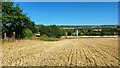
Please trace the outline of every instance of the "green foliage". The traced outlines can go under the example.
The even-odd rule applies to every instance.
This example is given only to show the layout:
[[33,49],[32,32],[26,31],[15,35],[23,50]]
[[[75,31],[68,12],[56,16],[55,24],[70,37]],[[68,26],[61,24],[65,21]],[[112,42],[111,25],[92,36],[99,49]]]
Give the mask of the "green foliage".
[[22,31],[23,33],[23,37],[27,39],[28,39],[32,38],[33,34],[31,30],[27,28]]
[[81,32],[78,33],[79,36],[83,36],[83,33]]
[[52,37],[48,37],[48,36],[44,34],[45,35],[43,35],[40,37],[39,38],[40,40],[47,41],[58,41],[60,39],[58,38]]
[[[77,35],[82,36],[98,36],[111,35],[118,35],[120,32],[120,30],[116,28],[118,27],[114,25],[109,26],[111,25],[108,26],[108,25],[105,26],[62,26],[60,27],[69,28],[64,30],[66,31],[65,32],[67,33],[67,36],[72,36],[70,35],[74,36],[75,34],[73,33],[76,33],[76,30],[79,30],[79,34]],[[75,28],[73,29],[69,29],[70,28]]]
[[76,31],[72,29],[65,29],[65,33],[66,32],[68,36],[74,35],[75,32],[76,34]]
[[27,28],[28,28],[34,33],[38,31],[36,30],[34,22],[31,21],[29,17],[26,17],[28,16],[24,14],[20,8],[19,5],[14,6],[13,3],[14,2],[3,2],[2,5],[2,31],[3,33],[7,33],[7,36],[10,37],[12,36],[12,32],[16,32],[16,38],[26,38],[24,36],[24,32],[21,32]]
[[52,37],[59,38],[63,35],[65,35],[65,33],[63,29],[58,27],[55,25],[46,26],[40,25],[39,30],[41,35],[42,35],[46,34],[48,37]]

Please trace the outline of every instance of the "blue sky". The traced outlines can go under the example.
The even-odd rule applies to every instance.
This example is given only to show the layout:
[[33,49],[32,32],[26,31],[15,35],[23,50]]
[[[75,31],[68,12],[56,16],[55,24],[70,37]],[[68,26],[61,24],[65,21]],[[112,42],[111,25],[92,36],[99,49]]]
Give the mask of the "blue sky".
[[33,21],[37,24],[52,25],[52,24],[61,25],[114,25],[118,24],[118,6],[117,2],[16,2],[13,4],[19,4],[24,13],[27,13],[31,20]]

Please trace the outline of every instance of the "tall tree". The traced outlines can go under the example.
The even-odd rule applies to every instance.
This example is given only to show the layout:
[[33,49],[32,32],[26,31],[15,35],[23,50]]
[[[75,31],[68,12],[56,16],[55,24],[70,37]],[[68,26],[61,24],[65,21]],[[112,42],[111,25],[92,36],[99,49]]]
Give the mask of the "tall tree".
[[24,38],[23,34],[24,36],[24,34],[23,30],[27,28],[28,28],[33,31],[34,31],[35,27],[34,26],[34,21],[33,23],[28,16],[27,18],[27,14],[26,16],[22,11],[22,10],[19,6],[19,5],[14,6],[13,3],[14,2],[3,2],[2,5],[2,16],[3,14],[2,18],[3,22],[2,20],[2,31],[3,33],[7,33],[7,36],[10,37],[12,36],[12,32],[16,32],[16,37],[19,38]]

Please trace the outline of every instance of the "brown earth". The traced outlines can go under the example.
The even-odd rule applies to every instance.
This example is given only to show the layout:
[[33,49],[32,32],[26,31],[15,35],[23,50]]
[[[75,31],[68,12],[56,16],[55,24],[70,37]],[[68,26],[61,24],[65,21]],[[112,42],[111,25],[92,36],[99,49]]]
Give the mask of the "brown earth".
[[48,41],[29,40],[22,40],[10,43],[4,43],[2,46],[2,65],[5,66],[46,66],[44,65],[49,66],[118,66],[118,39],[116,38],[82,38],[78,39],[68,39],[57,41],[48,42]]

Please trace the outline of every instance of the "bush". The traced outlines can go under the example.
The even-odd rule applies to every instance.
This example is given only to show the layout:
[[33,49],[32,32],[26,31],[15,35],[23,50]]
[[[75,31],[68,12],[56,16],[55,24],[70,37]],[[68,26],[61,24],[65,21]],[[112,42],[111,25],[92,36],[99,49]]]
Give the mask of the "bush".
[[23,37],[26,39],[31,39],[33,35],[32,31],[29,29],[27,28],[22,31],[23,33]]
[[48,37],[48,36],[44,34],[45,35],[43,35],[40,37],[39,38],[40,40],[47,41],[57,41],[61,39],[53,37]]

